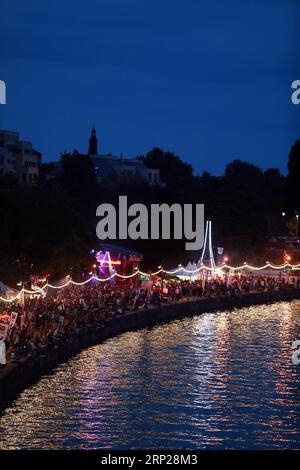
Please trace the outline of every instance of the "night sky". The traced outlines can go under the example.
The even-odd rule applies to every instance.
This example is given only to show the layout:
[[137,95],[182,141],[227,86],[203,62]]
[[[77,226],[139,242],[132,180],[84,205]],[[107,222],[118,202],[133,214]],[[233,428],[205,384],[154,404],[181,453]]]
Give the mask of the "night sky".
[[1,128],[20,131],[23,139],[32,140],[34,147],[43,152],[43,161],[58,160],[60,151],[77,149],[86,153],[90,129],[95,125],[100,143],[100,152],[132,157],[145,153],[155,145],[173,151],[192,164],[197,174],[205,170],[221,175],[228,161],[237,158],[266,167],[279,167],[285,174],[288,151],[295,139],[300,137],[300,108],[291,104],[291,81],[300,78],[300,0],[219,0],[210,2],[198,0],[54,0],[50,2],[1,0],[0,61],[0,79],[5,80],[7,88],[7,104],[0,107]]

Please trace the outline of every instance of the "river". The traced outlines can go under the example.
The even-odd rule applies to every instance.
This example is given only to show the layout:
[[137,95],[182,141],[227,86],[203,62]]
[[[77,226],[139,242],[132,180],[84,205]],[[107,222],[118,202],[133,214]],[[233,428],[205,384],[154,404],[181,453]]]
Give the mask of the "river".
[[292,342],[300,338],[300,300],[199,315],[135,332],[126,333],[83,351],[26,390],[0,415],[0,449],[181,449],[300,449],[300,366],[292,363]]

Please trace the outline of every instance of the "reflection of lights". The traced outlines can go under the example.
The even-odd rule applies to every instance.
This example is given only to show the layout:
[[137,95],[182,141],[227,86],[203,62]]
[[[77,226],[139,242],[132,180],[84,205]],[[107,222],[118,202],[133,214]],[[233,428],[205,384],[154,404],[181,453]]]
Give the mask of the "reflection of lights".
[[[107,448],[129,445],[138,439],[153,439],[155,435],[162,442],[180,443],[174,432],[174,426],[182,425],[189,433],[189,442],[194,446],[199,445],[199,436],[208,445],[253,444],[253,434],[247,435],[250,426],[255,422],[255,436],[260,444],[273,442],[275,447],[284,448],[294,444],[297,437],[298,402],[297,398],[298,374],[291,361],[291,341],[300,335],[296,323],[300,317],[300,301],[295,301],[241,309],[230,312],[220,312],[179,320],[147,330],[126,333],[85,350],[23,393],[16,401],[13,407],[8,407],[0,419],[1,436],[0,449],[15,448],[97,448],[101,444]],[[234,434],[238,435],[239,441],[235,440]],[[151,427],[148,421],[151,412]]]

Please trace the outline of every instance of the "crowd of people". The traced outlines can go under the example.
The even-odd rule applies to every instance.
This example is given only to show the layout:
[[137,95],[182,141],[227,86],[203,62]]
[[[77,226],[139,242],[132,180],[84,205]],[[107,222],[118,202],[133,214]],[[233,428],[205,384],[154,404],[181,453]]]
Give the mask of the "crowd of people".
[[100,284],[95,281],[83,286],[71,286],[61,289],[49,289],[45,296],[37,295],[33,298],[26,298],[25,305],[18,303],[0,305],[0,324],[10,323],[12,312],[17,313],[13,327],[9,328],[5,343],[5,355],[7,360],[13,361],[25,355],[39,356],[43,353],[44,347],[55,347],[55,342],[73,333],[78,334],[85,325],[95,325],[102,327],[117,318],[139,309],[151,309],[151,306],[158,306],[163,303],[178,302],[192,298],[206,298],[226,296],[239,296],[243,293],[254,291],[259,292],[279,290],[295,287],[300,287],[300,278],[294,279],[292,283],[287,283],[283,277],[251,276],[238,276],[229,278],[220,278],[193,280],[164,280],[160,279],[155,282],[144,283],[138,286],[126,283],[110,283]]

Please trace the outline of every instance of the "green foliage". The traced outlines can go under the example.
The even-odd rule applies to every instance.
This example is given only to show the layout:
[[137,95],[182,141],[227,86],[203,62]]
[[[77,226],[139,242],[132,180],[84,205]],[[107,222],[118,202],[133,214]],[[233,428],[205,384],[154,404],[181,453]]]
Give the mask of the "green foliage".
[[35,187],[12,186],[2,181],[0,188],[0,216],[2,221],[0,231],[0,254],[1,258],[0,271],[0,280],[10,282],[26,278],[31,274],[50,273],[55,277],[65,275],[81,259],[86,259],[89,252],[88,247],[88,236],[84,222],[80,213],[74,209],[69,195],[57,183],[50,189]]
[[[119,195],[128,195],[128,204],[143,203],[149,208],[152,203],[203,203],[205,207],[205,218],[213,221],[213,240],[215,246],[224,246],[234,262],[252,261],[257,262],[259,258],[263,259],[267,241],[272,235],[284,234],[282,211],[289,209],[291,213],[300,206],[299,182],[300,178],[300,139],[291,148],[288,165],[289,171],[288,178],[283,177],[277,168],[271,168],[265,171],[254,165],[236,159],[227,165],[223,176],[215,177],[204,171],[201,176],[194,176],[192,167],[172,153],[155,148],[141,158],[149,168],[159,168],[163,185],[150,187],[140,174],[125,176],[112,172],[97,184],[92,159],[77,152],[61,155],[61,166],[47,164],[42,166],[39,187],[18,186],[16,180],[10,177],[0,177],[0,279],[12,285],[34,273],[49,273],[56,278],[71,272],[80,272],[91,265],[90,249],[97,246],[96,232],[96,207],[103,202],[117,204]],[[184,240],[154,240],[122,241],[122,245],[129,246],[144,253],[143,268],[155,270],[158,265],[173,266],[192,257],[196,260],[201,253],[184,252]],[[54,177],[47,178],[53,172]]]

